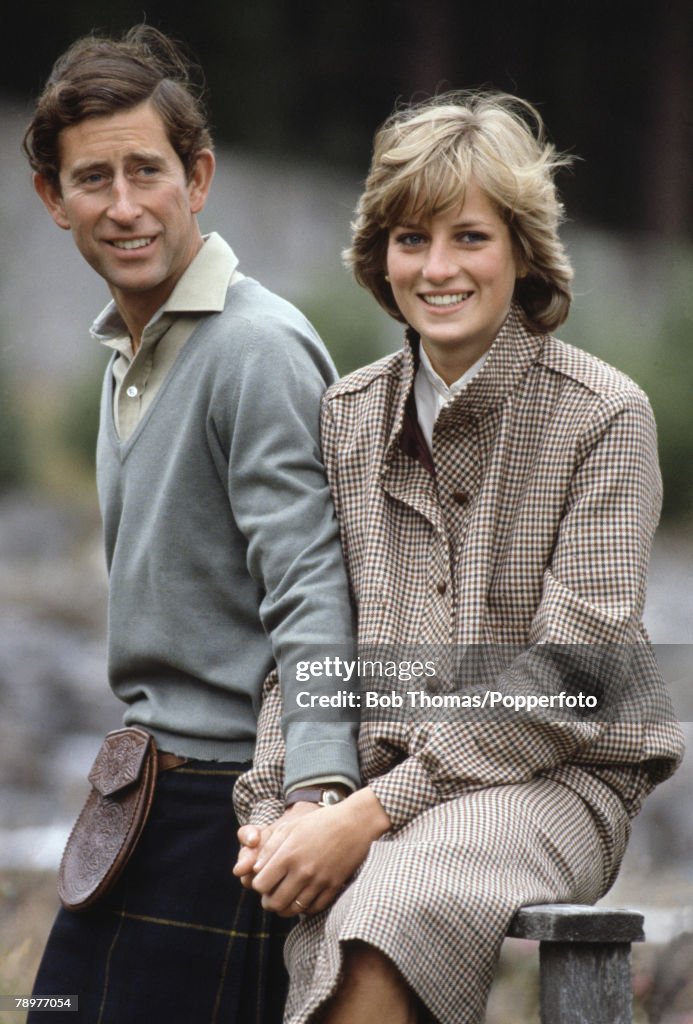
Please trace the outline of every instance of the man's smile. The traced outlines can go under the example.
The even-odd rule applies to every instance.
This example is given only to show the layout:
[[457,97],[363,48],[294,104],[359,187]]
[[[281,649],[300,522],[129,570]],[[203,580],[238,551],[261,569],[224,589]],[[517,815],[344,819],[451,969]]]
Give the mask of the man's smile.
[[109,244],[119,249],[130,250],[142,248],[148,245],[154,241],[154,236],[146,237],[132,239],[122,240],[115,239],[107,240]]

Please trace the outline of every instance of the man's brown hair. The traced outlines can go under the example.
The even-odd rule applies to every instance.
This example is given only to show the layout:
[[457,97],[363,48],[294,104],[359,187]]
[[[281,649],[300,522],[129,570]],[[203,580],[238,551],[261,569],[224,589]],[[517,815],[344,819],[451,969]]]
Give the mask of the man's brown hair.
[[133,108],[144,102],[151,102],[162,118],[170,142],[189,176],[200,150],[213,147],[203,100],[204,86],[201,71],[185,54],[179,45],[155,28],[143,24],[132,27],[120,40],[94,34],[78,39],[57,60],[36,105],[34,115],[24,135],[23,148],[33,169],[54,185],[59,186],[59,135],[62,130],[92,117],[102,117]]

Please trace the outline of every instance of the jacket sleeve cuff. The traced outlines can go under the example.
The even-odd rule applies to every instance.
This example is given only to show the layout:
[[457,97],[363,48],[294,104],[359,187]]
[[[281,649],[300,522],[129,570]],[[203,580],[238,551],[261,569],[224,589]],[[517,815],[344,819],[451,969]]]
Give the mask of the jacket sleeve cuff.
[[402,827],[422,812],[440,803],[441,796],[418,757],[411,756],[386,774],[370,781],[369,786],[379,800],[390,819],[392,831]]
[[239,824],[250,824],[262,827],[272,823],[278,819],[285,811],[284,802],[273,798],[267,798],[253,804],[246,817],[242,821],[239,814]]

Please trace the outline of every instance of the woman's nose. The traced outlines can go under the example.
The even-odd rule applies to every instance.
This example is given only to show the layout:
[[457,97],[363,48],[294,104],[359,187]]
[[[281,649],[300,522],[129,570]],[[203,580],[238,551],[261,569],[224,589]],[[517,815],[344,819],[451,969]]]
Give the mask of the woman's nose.
[[429,248],[422,272],[424,277],[431,282],[445,281],[456,274],[458,269],[457,262],[454,258],[454,254],[446,244],[442,243],[438,244],[434,243]]

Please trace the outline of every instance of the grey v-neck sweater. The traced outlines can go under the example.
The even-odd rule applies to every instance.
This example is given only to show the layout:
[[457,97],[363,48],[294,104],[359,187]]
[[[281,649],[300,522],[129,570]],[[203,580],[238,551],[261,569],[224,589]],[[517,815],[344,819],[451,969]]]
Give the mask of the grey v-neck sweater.
[[243,761],[252,757],[262,682],[274,663],[279,664],[284,698],[287,749],[286,786],[321,775],[345,775],[358,784],[353,722],[308,722],[296,713],[296,692],[307,689],[289,668],[298,658],[312,659],[328,650],[353,657],[351,608],[334,515],[323,471],[318,436],[319,403],[324,389],[337,376],[325,348],[306,319],[292,306],[247,277],[230,288],[223,313],[203,316],[131,437],[121,443],[113,426],[111,369],[106,369],[97,457],[97,476],[109,572],[109,676],[114,693],[127,704],[125,723],[141,725],[154,734],[160,748],[194,758]]

